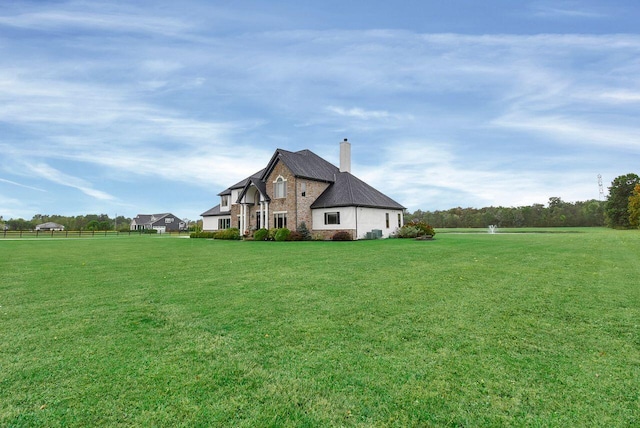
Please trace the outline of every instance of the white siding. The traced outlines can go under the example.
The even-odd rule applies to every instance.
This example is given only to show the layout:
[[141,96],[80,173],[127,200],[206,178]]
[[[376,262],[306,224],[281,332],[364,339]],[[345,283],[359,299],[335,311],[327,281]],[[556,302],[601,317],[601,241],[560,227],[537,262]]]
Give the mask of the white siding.
[[219,217],[215,216],[203,216],[203,231],[213,231],[218,230],[218,221]]
[[[390,234],[394,233],[398,227],[398,212],[402,215],[403,211],[401,210],[386,209],[366,208],[358,208],[358,227],[357,231],[358,239],[362,239],[366,237],[366,233],[370,232],[374,229],[378,229],[382,231],[383,238],[388,238]],[[389,228],[386,227],[386,214],[389,213]]]
[[[336,208],[314,209],[312,213],[312,230],[356,230],[357,239],[365,239],[366,233],[376,229],[381,230],[383,238],[387,238],[398,229],[398,213],[402,219],[403,210],[355,207],[342,207]],[[324,214],[328,212],[340,212],[340,225],[331,224],[324,225]],[[386,227],[386,214],[389,213],[389,228]]]
[[[356,211],[355,207],[342,207],[338,208],[316,209],[312,211],[312,230],[329,230],[356,229],[356,217],[355,215]],[[324,225],[324,214],[328,212],[340,212],[340,225],[334,224]]]
[[236,204],[239,194],[242,189],[232,189],[231,193],[230,202],[230,206]]

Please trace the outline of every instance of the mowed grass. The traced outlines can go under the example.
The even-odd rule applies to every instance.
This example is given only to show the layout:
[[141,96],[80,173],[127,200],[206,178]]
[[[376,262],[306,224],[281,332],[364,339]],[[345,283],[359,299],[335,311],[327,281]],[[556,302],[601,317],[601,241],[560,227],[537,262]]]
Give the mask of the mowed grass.
[[640,232],[580,229],[582,233],[516,234],[439,234],[434,241],[392,240],[351,242],[231,242],[146,236],[77,240],[0,241],[0,426],[532,426],[640,426]]

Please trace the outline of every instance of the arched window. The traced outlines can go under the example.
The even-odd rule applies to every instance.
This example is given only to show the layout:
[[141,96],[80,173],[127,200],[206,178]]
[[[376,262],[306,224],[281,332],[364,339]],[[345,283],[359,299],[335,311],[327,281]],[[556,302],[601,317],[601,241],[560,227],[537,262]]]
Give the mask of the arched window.
[[276,180],[274,182],[274,198],[285,198],[286,196],[286,181],[282,176],[278,176]]

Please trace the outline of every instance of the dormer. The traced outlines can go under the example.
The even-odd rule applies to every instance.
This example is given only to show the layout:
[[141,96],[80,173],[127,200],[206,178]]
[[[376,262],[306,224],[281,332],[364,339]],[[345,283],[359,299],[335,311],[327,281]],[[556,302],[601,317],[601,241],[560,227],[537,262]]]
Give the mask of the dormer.
[[224,195],[220,195],[221,199],[220,206],[220,211],[229,211],[231,207],[231,195],[227,194],[222,194]]

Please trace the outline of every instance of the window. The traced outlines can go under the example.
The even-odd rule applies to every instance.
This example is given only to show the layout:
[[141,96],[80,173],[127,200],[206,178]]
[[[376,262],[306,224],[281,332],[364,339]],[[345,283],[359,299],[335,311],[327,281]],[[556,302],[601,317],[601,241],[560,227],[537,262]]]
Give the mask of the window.
[[399,213],[397,214],[398,220],[398,228],[402,227],[401,222],[402,224],[402,220],[401,213]]
[[241,217],[239,214],[237,217],[237,228],[240,229],[241,229]]
[[274,227],[277,228],[283,228],[287,227],[287,217],[286,212],[282,212],[284,213],[274,213]]
[[221,206],[224,207],[228,207],[229,205],[229,197],[228,195],[225,195],[221,196]]
[[222,218],[218,220],[218,228],[219,230],[228,229],[230,228],[231,219],[229,218]]
[[301,196],[304,197],[306,196],[306,182],[302,182],[301,185]]
[[261,227],[261,211],[257,211],[256,214],[256,229],[260,229]]
[[286,196],[286,181],[282,176],[278,176],[278,177],[274,182],[274,198],[285,198]]
[[334,224],[339,225],[340,223],[340,213],[338,212],[326,212],[328,213],[324,213],[324,223],[325,225]]
[[389,228],[390,226],[390,222],[389,213],[385,213],[386,224],[386,228]]
[[166,224],[171,223],[173,223],[174,219],[175,218],[165,218],[165,222]]

